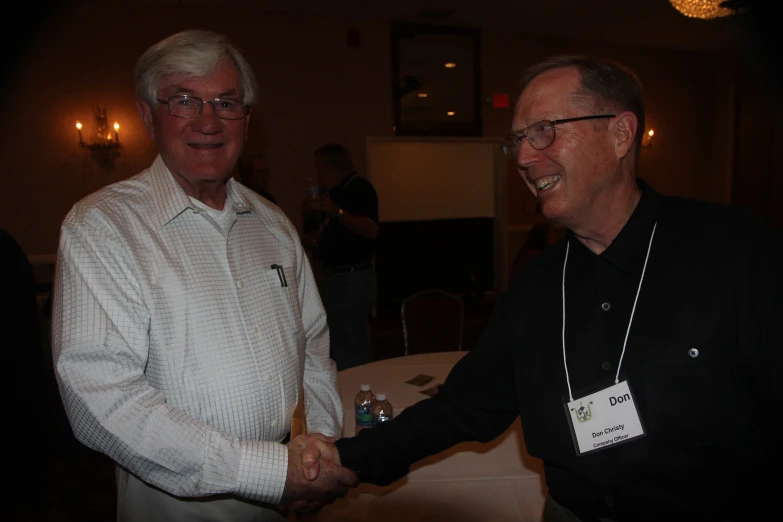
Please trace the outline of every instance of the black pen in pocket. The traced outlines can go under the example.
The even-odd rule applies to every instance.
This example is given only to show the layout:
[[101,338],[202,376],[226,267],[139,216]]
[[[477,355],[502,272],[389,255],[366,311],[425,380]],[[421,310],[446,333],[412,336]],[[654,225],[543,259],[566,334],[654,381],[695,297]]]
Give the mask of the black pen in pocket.
[[281,287],[288,287],[288,284],[285,275],[284,270],[282,265],[276,264],[272,264],[270,268],[276,270],[281,284]]

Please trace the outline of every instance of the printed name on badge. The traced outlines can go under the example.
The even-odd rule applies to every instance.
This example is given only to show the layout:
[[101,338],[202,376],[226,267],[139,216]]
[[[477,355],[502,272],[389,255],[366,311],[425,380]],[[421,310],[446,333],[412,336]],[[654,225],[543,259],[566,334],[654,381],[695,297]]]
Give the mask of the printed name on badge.
[[580,455],[632,440],[645,434],[642,426],[636,406],[627,380],[581,398],[567,403],[568,414],[576,451]]

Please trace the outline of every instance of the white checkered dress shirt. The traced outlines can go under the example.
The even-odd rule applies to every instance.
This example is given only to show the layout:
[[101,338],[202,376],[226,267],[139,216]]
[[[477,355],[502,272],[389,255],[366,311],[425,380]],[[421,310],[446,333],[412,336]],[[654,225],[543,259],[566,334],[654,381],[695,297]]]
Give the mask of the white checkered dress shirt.
[[[329,339],[324,310],[296,230],[278,208],[231,179],[227,185],[226,211],[236,216],[227,234],[203,210],[195,207],[158,156],[151,167],[133,178],[104,188],[76,204],[62,224],[54,302],[53,346],[56,371],[64,403],[76,437],[86,445],[102,452],[146,482],[177,496],[192,497],[226,493],[273,504],[281,500],[287,471],[287,447],[278,443],[288,432],[303,379],[308,430],[339,437],[343,418],[334,363],[329,358]],[[274,265],[282,265],[288,287],[283,285]]]

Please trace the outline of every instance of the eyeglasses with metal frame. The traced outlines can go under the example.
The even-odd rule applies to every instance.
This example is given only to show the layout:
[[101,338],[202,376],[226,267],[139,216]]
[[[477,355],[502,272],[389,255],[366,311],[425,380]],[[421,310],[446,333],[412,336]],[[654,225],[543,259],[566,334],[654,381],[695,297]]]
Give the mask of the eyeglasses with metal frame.
[[613,114],[603,114],[555,120],[541,120],[515,133],[509,135],[503,140],[502,145],[503,151],[509,159],[515,160],[518,157],[522,139],[526,139],[535,150],[542,150],[548,147],[555,141],[556,133],[555,126],[561,124],[585,120],[611,118],[617,116]]
[[229,120],[234,120],[242,118],[248,112],[249,108],[243,101],[232,98],[216,98],[210,101],[204,101],[200,98],[187,95],[174,95],[165,100],[161,99],[157,99],[158,102],[168,106],[169,114],[176,117],[185,118],[195,118],[200,114],[204,104],[212,104],[215,115],[219,118]]

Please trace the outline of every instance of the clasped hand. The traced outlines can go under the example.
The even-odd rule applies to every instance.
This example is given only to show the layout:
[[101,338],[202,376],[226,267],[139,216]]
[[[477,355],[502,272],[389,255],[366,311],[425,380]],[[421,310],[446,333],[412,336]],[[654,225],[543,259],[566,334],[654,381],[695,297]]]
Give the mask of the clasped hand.
[[288,469],[286,482],[281,504],[281,511],[288,512],[313,513],[322,507],[347,494],[349,489],[359,484],[355,472],[341,466],[339,453],[333,443],[335,439],[320,434],[298,435],[288,443]]

